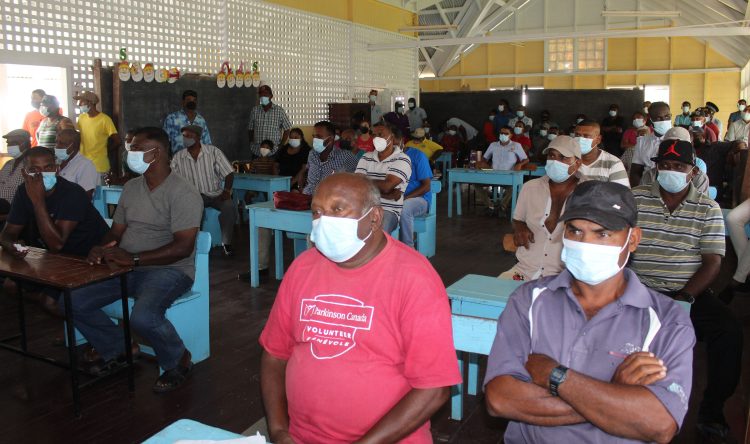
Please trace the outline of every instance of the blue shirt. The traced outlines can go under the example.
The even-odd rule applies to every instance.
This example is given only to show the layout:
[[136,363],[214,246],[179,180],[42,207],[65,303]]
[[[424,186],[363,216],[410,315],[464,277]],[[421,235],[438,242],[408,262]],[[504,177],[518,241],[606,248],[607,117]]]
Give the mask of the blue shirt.
[[691,118],[690,114],[687,115],[681,114],[675,117],[675,126],[690,126],[691,124]]
[[179,110],[168,115],[165,119],[163,126],[164,131],[168,134],[171,144],[172,154],[184,148],[181,131],[185,126],[192,125],[196,125],[202,127],[201,143],[208,145],[212,145],[209,131],[206,120],[201,115],[196,113],[195,119],[191,122],[184,110]]
[[[405,154],[410,158],[412,166],[412,172],[406,189],[404,193],[405,196],[409,194],[420,186],[423,179],[432,179],[433,175],[426,155],[416,148],[410,147],[406,149]],[[432,194],[430,190],[422,196],[427,202],[429,207],[431,204]]]
[[506,111],[503,112],[498,114],[497,113],[494,119],[494,125],[495,133],[499,133],[500,129],[508,125],[509,122],[513,115]]

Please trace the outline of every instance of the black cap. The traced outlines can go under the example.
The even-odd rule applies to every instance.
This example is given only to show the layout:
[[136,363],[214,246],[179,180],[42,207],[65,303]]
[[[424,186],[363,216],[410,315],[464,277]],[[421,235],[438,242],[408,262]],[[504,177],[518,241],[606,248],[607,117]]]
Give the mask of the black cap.
[[665,140],[660,143],[657,157],[650,158],[654,162],[658,162],[662,160],[674,160],[691,165],[695,165],[695,151],[693,146],[690,142],[679,140]]
[[584,182],[577,186],[567,199],[564,212],[561,219],[563,222],[576,219],[582,219],[596,223],[609,230],[619,230],[637,226],[637,206],[631,190],[627,187],[618,183],[592,180]]
[[720,112],[718,106],[714,103],[710,101],[707,101],[706,103],[706,107],[710,109],[714,113]]

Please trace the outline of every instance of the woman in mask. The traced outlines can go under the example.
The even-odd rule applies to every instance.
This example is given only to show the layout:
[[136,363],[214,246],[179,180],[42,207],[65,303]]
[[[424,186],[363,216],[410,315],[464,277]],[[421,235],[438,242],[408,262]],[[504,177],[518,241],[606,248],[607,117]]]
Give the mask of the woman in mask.
[[61,112],[58,99],[54,96],[46,95],[42,100],[38,111],[45,117],[40,123],[36,133],[36,139],[39,146],[43,146],[51,149],[55,149],[57,132],[66,129],[75,129],[73,122],[68,118],[62,115]]
[[306,165],[309,153],[311,148],[305,140],[303,131],[299,128],[294,128],[290,130],[290,134],[286,144],[277,152],[277,169],[280,176],[291,176],[291,188],[294,189],[300,185],[300,173]]
[[367,152],[371,152],[374,150],[373,137],[370,132],[370,123],[364,119],[360,124],[358,128],[359,135],[356,138],[353,145],[352,153],[360,157]]
[[632,114],[631,125],[623,134],[621,145],[623,152],[621,159],[627,171],[629,172],[633,156],[633,149],[636,145],[637,137],[645,135],[649,135],[653,132],[650,127],[646,125],[646,118],[642,112],[638,111]]

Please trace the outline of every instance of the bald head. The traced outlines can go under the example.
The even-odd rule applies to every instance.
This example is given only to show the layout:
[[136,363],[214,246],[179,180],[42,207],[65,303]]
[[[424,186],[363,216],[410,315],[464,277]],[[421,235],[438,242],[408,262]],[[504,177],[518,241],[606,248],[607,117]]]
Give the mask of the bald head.
[[324,179],[318,187],[313,198],[313,211],[316,203],[326,207],[326,202],[337,202],[337,204],[346,204],[338,208],[350,210],[351,214],[345,217],[359,217],[369,209],[380,205],[380,194],[377,188],[365,175],[349,173],[336,173]]
[[65,129],[58,132],[56,136],[56,148],[73,148],[67,152],[70,154],[74,151],[77,151],[80,145],[80,133],[73,129]]

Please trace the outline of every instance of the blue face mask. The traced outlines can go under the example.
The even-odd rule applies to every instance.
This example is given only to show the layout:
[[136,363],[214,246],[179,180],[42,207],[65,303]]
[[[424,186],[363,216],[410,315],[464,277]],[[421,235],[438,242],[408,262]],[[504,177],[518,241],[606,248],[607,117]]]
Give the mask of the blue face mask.
[[654,130],[655,130],[657,134],[662,135],[666,134],[667,131],[672,128],[672,123],[669,119],[664,121],[657,121],[653,122]]
[[547,175],[553,182],[557,183],[561,183],[567,180],[571,175],[568,171],[569,171],[569,165],[559,161],[555,160],[547,160],[545,167],[545,171]]
[[270,98],[266,96],[261,96],[260,99],[260,104],[264,106],[267,106],[270,102]]
[[7,150],[8,154],[13,158],[17,158],[20,157],[21,153],[20,146],[18,145],[8,145]]
[[313,150],[319,154],[323,152],[326,148],[325,143],[325,139],[313,138],[313,145],[312,143]]
[[506,143],[510,140],[510,136],[506,134],[502,134],[502,132],[499,136],[499,141],[502,143]]
[[55,155],[56,159],[62,162],[66,161],[69,157],[69,155],[67,152],[67,148],[55,148]]
[[87,105],[81,105],[79,108],[82,114],[88,113],[90,111],[90,107]]
[[127,164],[130,169],[137,174],[144,174],[150,166],[150,163],[147,163],[143,160],[145,153],[152,151],[153,149],[146,151],[128,151],[127,156]]
[[580,242],[567,239],[563,239],[563,248],[561,254],[561,259],[565,264],[567,269],[577,280],[590,285],[597,285],[614,276],[622,269],[627,262],[627,256],[622,266],[619,265],[619,258],[622,251],[627,247],[632,229],[629,229],[625,243],[622,247],[602,245]]
[[687,176],[689,174],[681,172],[668,170],[658,170],[657,175],[657,180],[660,186],[666,191],[670,193],[677,193],[685,189],[688,185]]
[[57,173],[55,172],[42,172],[42,177],[45,190],[45,191],[49,191],[53,189],[55,187],[57,180]]
[[575,137],[575,141],[579,144],[581,150],[581,154],[584,155],[589,153],[593,149],[592,142],[593,144],[593,139],[585,138],[587,137]]
[[513,128],[514,134],[519,135],[523,132],[523,128],[519,127],[515,127]]

